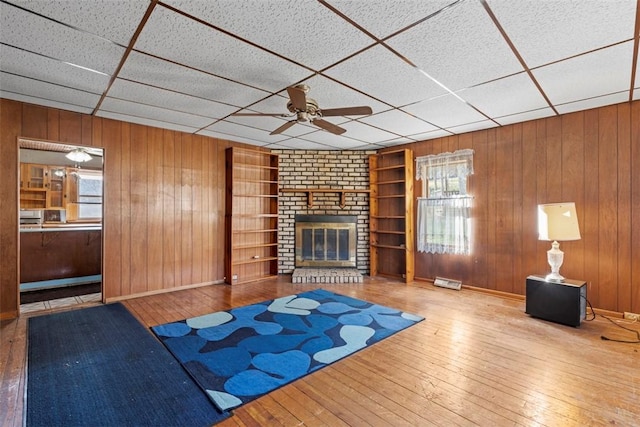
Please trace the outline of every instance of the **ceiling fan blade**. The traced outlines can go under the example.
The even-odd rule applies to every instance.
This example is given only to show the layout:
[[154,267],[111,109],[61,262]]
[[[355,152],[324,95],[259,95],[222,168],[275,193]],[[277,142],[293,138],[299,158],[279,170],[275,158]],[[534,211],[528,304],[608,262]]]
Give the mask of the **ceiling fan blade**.
[[347,131],[343,128],[321,119],[316,119],[311,122],[311,123],[323,129],[335,134],[339,135]]
[[285,123],[270,133],[270,135],[280,134],[292,126],[297,122],[296,120],[292,120]]
[[282,117],[291,117],[294,116],[290,114],[276,113],[234,113],[230,115],[233,116],[261,116]]
[[355,107],[349,107],[329,109],[322,109],[321,113],[323,117],[330,116],[337,116],[360,115],[369,115],[373,113],[371,107],[365,106],[357,106]]
[[306,95],[304,90],[300,88],[296,87],[288,87],[287,90],[288,93],[293,106],[297,110],[302,111],[306,111],[307,107]]

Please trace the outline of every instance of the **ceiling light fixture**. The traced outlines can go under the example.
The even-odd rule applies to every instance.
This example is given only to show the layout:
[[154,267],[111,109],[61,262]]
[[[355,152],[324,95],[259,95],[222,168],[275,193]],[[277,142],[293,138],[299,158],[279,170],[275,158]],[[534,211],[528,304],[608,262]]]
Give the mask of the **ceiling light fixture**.
[[86,162],[91,160],[92,158],[84,149],[80,148],[76,148],[65,155],[66,158],[75,162]]

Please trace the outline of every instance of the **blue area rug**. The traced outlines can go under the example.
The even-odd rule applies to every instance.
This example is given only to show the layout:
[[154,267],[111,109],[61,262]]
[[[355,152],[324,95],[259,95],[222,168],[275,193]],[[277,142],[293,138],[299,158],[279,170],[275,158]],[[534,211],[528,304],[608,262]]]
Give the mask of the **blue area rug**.
[[220,412],[202,392],[189,375],[159,341],[120,303],[106,305],[30,318],[28,322],[28,349],[26,419],[26,426],[208,426],[226,418],[231,414]]
[[228,410],[248,402],[385,338],[422,320],[422,317],[319,289],[269,301],[152,327],[153,331],[189,372],[221,410]]

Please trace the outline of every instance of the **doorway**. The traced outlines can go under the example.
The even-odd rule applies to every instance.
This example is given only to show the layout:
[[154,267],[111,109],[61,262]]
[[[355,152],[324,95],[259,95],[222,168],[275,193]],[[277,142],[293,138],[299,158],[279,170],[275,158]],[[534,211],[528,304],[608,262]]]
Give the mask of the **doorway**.
[[103,255],[102,229],[103,221],[103,169],[104,149],[78,146],[56,142],[19,138],[19,219],[19,243],[18,260],[20,268],[19,293],[21,313],[51,309],[72,305],[102,301],[102,277]]

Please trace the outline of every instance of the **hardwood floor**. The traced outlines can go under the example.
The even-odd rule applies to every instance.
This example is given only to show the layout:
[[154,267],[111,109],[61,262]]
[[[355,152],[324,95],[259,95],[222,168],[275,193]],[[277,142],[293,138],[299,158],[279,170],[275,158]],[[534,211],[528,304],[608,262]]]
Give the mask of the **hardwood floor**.
[[[428,426],[432,425],[529,426],[557,426],[640,425],[640,345],[601,340],[602,335],[616,339],[634,339],[635,335],[600,317],[576,329],[532,318],[524,313],[524,301],[499,297],[464,289],[459,291],[437,288],[425,283],[406,284],[367,277],[364,284],[322,285],[326,289],[422,315],[426,320],[387,339],[237,409],[221,426],[305,425],[310,426]],[[217,285],[127,300],[123,303],[146,327],[304,291],[320,286],[291,284],[288,276],[261,282],[235,286]],[[0,426],[22,426],[25,377],[26,319],[39,313],[28,313],[15,320],[1,322],[0,376]],[[638,331],[640,325],[626,322],[625,326]]]

